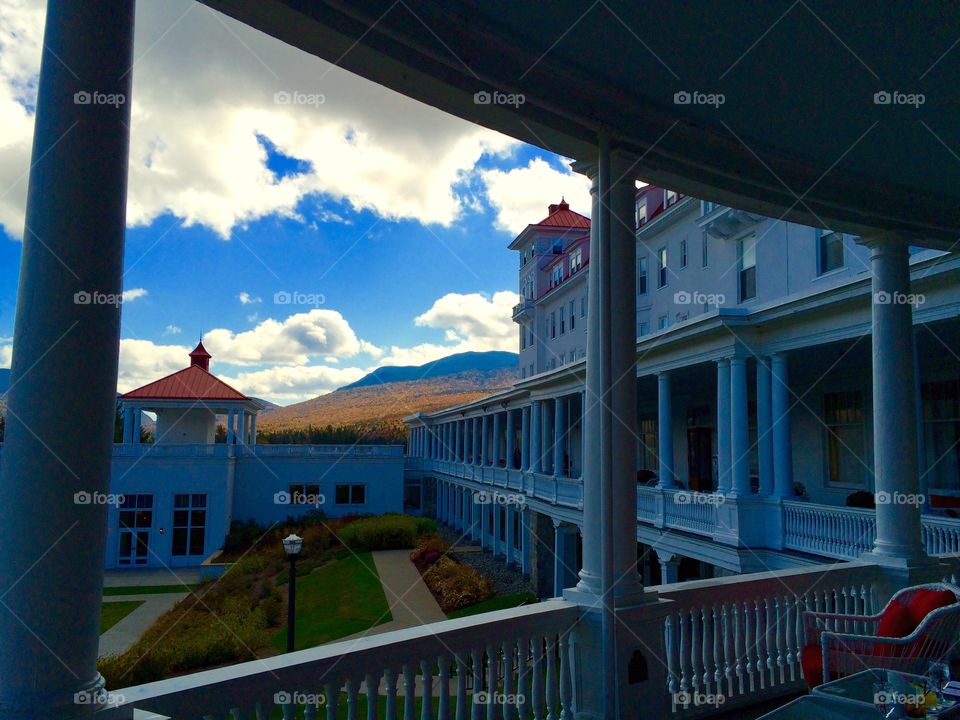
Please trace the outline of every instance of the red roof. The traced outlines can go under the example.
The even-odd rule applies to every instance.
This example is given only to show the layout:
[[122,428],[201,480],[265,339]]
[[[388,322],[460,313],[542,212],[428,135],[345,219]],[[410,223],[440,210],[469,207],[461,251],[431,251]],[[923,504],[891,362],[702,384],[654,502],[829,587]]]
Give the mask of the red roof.
[[250,399],[198,365],[191,366],[120,396],[124,399],[179,400],[211,401],[220,400],[246,400]]
[[538,223],[534,224],[537,226],[590,229],[590,219],[569,209],[569,205],[563,198],[559,204],[549,206],[549,212],[548,216]]

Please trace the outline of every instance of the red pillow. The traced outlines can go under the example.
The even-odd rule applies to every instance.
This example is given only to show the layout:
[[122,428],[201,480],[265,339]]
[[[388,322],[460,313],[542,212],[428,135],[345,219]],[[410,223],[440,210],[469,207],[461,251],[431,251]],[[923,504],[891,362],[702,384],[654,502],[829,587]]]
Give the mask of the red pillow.
[[802,674],[810,690],[823,683],[822,662],[822,649],[820,646],[811,644],[804,647],[801,651],[801,662]]
[[[908,607],[898,602],[892,602],[884,611],[879,622],[876,634],[880,637],[901,638],[911,634],[916,627]],[[899,646],[891,646],[876,642],[874,649],[874,653],[879,656],[900,656],[904,650]]]
[[946,590],[933,590],[921,589],[916,591],[909,601],[908,608],[915,627],[919,625],[928,614],[936,609],[950,605],[957,601],[956,597],[953,592]]

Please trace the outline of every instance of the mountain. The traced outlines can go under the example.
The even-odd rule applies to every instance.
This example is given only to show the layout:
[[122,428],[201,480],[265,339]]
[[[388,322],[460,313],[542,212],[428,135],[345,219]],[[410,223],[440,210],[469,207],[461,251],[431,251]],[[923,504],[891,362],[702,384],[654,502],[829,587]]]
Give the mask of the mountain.
[[418,367],[381,367],[355,383],[310,400],[261,413],[258,419],[258,432],[299,429],[312,425],[318,427],[352,425],[396,425],[406,416],[419,412],[433,412],[449,406],[472,401],[509,386],[519,378],[517,354],[499,352],[464,353]]
[[382,385],[387,383],[422,380],[451,375],[469,371],[485,372],[508,368],[515,369],[518,363],[518,355],[510,352],[490,351],[488,352],[468,352],[455,354],[421,366],[389,366],[381,367],[357,381],[339,389],[343,390],[369,386]]

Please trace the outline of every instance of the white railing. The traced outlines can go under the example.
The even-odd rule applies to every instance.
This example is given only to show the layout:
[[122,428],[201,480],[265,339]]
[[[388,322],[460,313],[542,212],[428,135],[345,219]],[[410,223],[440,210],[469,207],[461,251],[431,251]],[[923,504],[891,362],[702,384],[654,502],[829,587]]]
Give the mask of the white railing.
[[717,512],[717,507],[724,499],[722,495],[678,490],[662,490],[664,498],[664,524],[667,528],[684,530],[690,532],[712,536],[718,531]]
[[154,444],[139,443],[135,444],[113,444],[113,457],[228,457],[228,446],[224,444],[170,444],[166,443]]
[[334,719],[343,711],[349,720],[360,718],[361,695],[367,708],[365,717],[414,718],[416,704],[426,705],[421,718],[532,717],[538,719],[573,718],[574,702],[571,663],[572,637],[579,613],[575,605],[556,600],[520,608],[375,635],[115,691],[120,704],[97,715],[106,718],[127,718],[133,708],[175,718],[202,717],[268,718],[280,706],[284,718],[325,716]]
[[659,516],[658,503],[659,491],[653,488],[637,486],[637,516],[639,521],[649,524],[655,524]]
[[676,604],[664,621],[666,657],[668,667],[667,688],[675,714],[704,714],[704,702],[693,703],[694,698],[722,697],[722,703],[709,709],[720,711],[796,691],[803,685],[799,651],[805,646],[802,613],[807,609],[866,615],[877,610],[878,603],[875,590],[876,566],[858,562],[791,571],[763,573],[658,586],[659,596]]
[[924,515],[922,519],[921,534],[924,545],[929,554],[938,555],[960,553],[960,521],[941,517]]
[[253,449],[258,457],[403,457],[405,448],[401,445],[361,445],[341,444],[337,445],[307,444],[259,444],[248,448]]

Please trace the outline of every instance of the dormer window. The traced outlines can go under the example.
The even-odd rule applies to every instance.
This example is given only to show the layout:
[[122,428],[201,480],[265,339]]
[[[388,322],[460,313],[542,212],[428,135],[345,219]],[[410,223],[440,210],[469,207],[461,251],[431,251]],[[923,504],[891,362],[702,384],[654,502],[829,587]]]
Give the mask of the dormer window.
[[582,248],[578,248],[570,255],[570,273],[571,275],[575,273],[582,268]]
[[636,202],[636,214],[635,219],[637,229],[641,227],[647,222],[647,201],[646,196],[639,198]]
[[664,203],[664,208],[669,208],[678,201],[679,197],[678,192],[670,190],[665,190]]

